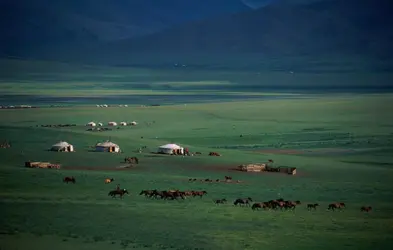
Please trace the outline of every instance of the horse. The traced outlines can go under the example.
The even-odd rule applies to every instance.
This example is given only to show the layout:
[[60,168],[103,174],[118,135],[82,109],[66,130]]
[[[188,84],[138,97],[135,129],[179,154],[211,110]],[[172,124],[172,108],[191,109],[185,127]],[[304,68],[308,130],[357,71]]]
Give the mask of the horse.
[[123,189],[119,190],[114,190],[109,192],[108,195],[108,196],[112,196],[112,198],[116,198],[116,195],[119,195],[121,199],[122,199],[125,194],[129,194],[127,190],[126,189]]
[[70,177],[66,176],[68,177],[64,177],[63,182],[67,183],[67,185],[70,181],[71,182],[74,184],[76,183],[76,181],[74,177],[72,177],[74,176]]
[[261,208],[265,209],[269,208],[269,204],[268,204],[265,202],[257,202],[259,203],[254,203],[251,208],[253,209],[251,210],[259,210]]
[[328,205],[328,210],[332,210],[335,211],[333,210],[338,209],[341,210],[344,206],[345,208],[345,204],[341,203],[333,203]]
[[227,203],[227,201],[224,197],[223,199],[218,199],[214,200],[214,203],[218,205],[219,204],[223,204]]
[[104,182],[106,183],[104,184],[108,184],[114,181],[114,179],[112,178],[108,179],[110,178],[106,178]]
[[133,163],[138,164],[139,164],[139,159],[136,157],[126,157],[125,159],[124,157],[124,162],[127,163],[127,162],[133,164]]
[[228,181],[232,180],[232,177],[230,176],[225,176],[225,180]]
[[152,197],[154,194],[154,190],[142,190],[139,195],[145,195],[145,197],[149,197],[147,196]]
[[360,209],[361,212],[367,212],[367,213],[371,211],[372,209],[372,207],[370,206],[362,206]]
[[193,191],[192,193],[193,197],[197,196],[201,196],[199,197],[201,198],[208,193],[206,192],[208,191]]
[[250,204],[251,201],[252,203],[252,199],[249,197],[244,199],[240,198],[236,199],[234,203],[235,207],[236,206],[239,204],[240,206],[244,205],[249,206]]
[[316,210],[316,208],[320,205],[317,203],[313,204],[308,204],[307,207],[308,211],[309,210],[313,209]]

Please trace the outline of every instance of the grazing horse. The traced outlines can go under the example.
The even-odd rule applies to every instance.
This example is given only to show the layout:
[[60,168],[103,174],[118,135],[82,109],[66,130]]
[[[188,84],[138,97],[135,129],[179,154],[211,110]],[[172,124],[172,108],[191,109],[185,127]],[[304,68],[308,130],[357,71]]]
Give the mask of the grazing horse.
[[240,206],[244,205],[249,206],[250,204],[251,201],[252,203],[252,199],[249,197],[244,199],[240,198],[236,199],[234,203],[235,207],[236,206],[239,204]]
[[309,210],[313,209],[316,210],[316,208],[320,205],[317,203],[313,204],[308,204],[307,207],[308,211]]
[[74,177],[72,177],[74,176],[70,177],[66,176],[68,177],[64,177],[63,182],[67,183],[67,185],[70,181],[71,182],[74,184],[76,183],[76,181]]
[[364,212],[368,212],[367,213],[371,211],[372,209],[372,207],[370,206],[362,206],[360,209],[360,211]]
[[106,183],[104,184],[108,184],[114,181],[114,179],[112,178],[108,179],[110,178],[106,178],[104,182]]
[[340,209],[345,208],[345,204],[341,203],[333,203],[328,205],[328,210],[333,210],[334,212],[336,208],[337,209],[342,210]]
[[218,205],[219,204],[223,204],[227,203],[227,201],[224,197],[223,199],[218,199],[214,200],[214,203]]
[[125,194],[129,194],[127,190],[126,189],[123,189],[119,190],[114,190],[109,192],[108,195],[108,196],[112,196],[112,198],[116,198],[116,195],[119,195],[121,199],[122,199]]
[[132,164],[136,163],[134,164],[139,164],[139,159],[136,157],[126,157],[125,159],[124,157],[124,162],[127,163],[127,162]]

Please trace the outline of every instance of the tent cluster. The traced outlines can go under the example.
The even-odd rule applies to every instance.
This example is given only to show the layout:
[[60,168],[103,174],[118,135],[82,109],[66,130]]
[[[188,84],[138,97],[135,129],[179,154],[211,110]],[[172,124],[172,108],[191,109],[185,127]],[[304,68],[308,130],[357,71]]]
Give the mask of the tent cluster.
[[[163,154],[176,155],[189,155],[188,149],[186,147],[186,149],[176,144],[166,144],[159,147],[157,153]],[[98,152],[112,152],[117,153],[121,152],[120,146],[110,141],[104,141],[106,142],[101,142],[96,144],[95,147],[95,151]],[[51,151],[62,152],[74,152],[74,147],[73,145],[69,143],[64,141],[61,141],[53,145],[50,149]]]
[[[88,123],[85,125],[89,127],[104,126],[104,124],[100,122],[101,123],[96,123],[92,121]],[[128,123],[123,121],[119,123],[120,126],[128,126],[126,125],[136,126],[138,122],[134,121]],[[118,124],[117,122],[111,121],[106,124],[109,126],[118,126]]]
[[[95,151],[98,152],[120,152],[120,147],[116,144],[112,142],[108,141],[104,142],[95,144]],[[73,145],[69,143],[64,141],[61,141],[51,146],[50,151],[63,152],[74,152],[74,147]]]

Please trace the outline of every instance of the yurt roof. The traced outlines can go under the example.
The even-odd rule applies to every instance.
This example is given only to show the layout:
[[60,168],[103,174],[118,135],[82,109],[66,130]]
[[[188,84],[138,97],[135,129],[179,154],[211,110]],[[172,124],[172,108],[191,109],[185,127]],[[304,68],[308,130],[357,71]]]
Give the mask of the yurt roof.
[[163,145],[158,148],[173,149],[180,149],[181,147],[179,145],[175,144],[165,144],[167,145]]
[[64,141],[61,141],[57,143],[52,145],[52,147],[67,147],[71,145],[71,144],[68,143]]
[[91,122],[93,121],[90,122],[86,124],[95,124],[95,122]]
[[119,147],[118,145],[112,142],[108,141],[104,142],[95,144],[97,145],[95,146],[106,147]]

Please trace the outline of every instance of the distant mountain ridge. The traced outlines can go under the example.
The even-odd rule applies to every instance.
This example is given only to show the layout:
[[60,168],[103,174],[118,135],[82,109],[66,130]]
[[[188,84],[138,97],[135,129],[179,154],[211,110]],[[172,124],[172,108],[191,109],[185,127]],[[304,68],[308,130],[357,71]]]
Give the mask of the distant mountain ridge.
[[[15,56],[25,58],[122,65],[137,64],[163,64],[180,62],[189,63],[199,61],[208,62],[225,63],[247,67],[248,63],[262,62],[266,64],[265,60],[286,61],[288,57],[295,58],[311,57],[321,60],[330,56],[337,58],[349,58],[353,61],[392,60],[393,56],[392,2],[388,0],[309,0],[283,0],[258,2],[256,6],[263,6],[255,9],[240,0],[189,0],[186,5],[183,0],[167,0],[164,5],[161,0],[118,0],[114,6],[113,1],[103,0],[85,0],[81,6],[78,0],[59,2],[48,0],[37,0],[33,3],[20,0],[7,0],[0,3],[0,7],[4,6],[10,10],[18,10],[22,17],[10,22],[0,22],[2,32],[6,35],[0,37],[0,56]],[[0,21],[12,20],[13,12],[0,16]],[[25,2],[24,6],[17,2]]]
[[209,17],[242,11],[246,11],[252,9],[240,0],[143,0],[68,0],[64,1],[42,0],[1,0],[0,5],[0,29],[1,33],[0,40],[0,55],[26,56],[45,53],[46,48],[50,51],[58,48],[70,50],[77,46],[85,46],[102,44],[106,42],[149,34],[168,28],[174,25],[190,21],[199,20]]
[[252,11],[206,21],[202,21],[167,30],[147,36],[128,40],[113,44],[113,53],[118,50],[132,54],[139,53],[257,53],[276,56],[289,55],[310,55],[327,54],[368,55],[384,57],[393,55],[392,2],[388,0],[348,0],[344,1],[338,0],[328,0],[326,1],[300,5],[274,4]]

